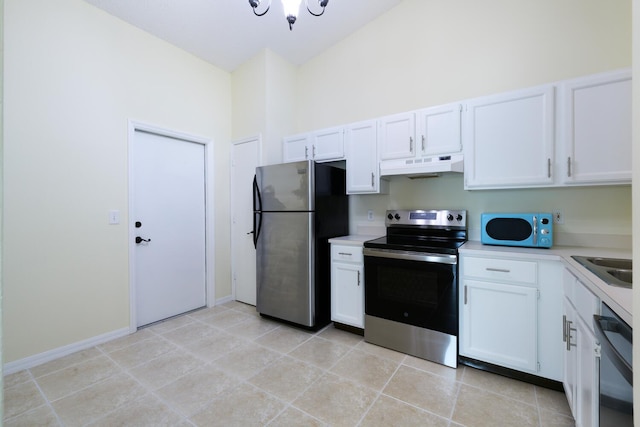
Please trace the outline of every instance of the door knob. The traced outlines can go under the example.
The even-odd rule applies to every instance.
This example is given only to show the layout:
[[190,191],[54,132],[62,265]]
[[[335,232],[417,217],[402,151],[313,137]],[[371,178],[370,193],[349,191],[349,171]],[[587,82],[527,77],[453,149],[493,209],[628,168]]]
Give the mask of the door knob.
[[135,239],[136,244],[139,244],[143,242],[151,242],[151,239],[145,239],[141,237],[137,236]]

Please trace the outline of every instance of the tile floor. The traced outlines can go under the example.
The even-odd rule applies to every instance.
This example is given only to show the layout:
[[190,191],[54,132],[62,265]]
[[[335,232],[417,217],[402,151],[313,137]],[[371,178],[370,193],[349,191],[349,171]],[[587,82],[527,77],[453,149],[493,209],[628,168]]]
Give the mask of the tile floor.
[[330,326],[314,334],[261,318],[252,306],[232,302],[221,306],[197,311],[145,328],[132,335],[5,377],[4,426],[364,426],[574,426],[565,397],[560,393],[462,366],[455,370],[366,343],[361,337]]

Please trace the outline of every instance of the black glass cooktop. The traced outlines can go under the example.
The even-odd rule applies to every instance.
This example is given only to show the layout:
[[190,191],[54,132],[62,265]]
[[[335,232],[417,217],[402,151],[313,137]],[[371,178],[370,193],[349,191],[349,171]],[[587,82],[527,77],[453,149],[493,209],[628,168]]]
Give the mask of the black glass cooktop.
[[435,237],[415,236],[391,236],[387,235],[376,239],[364,242],[364,247],[371,248],[399,250],[402,251],[427,252],[450,254],[457,254],[458,248],[465,243],[466,239],[443,239]]

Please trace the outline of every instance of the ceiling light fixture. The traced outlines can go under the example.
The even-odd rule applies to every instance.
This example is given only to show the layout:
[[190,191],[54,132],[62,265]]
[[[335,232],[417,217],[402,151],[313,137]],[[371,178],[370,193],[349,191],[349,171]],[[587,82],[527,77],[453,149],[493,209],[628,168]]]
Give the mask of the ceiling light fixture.
[[[292,26],[295,22],[299,11],[301,0],[281,0],[283,5],[285,16],[289,24],[290,30],[292,30]],[[249,0],[249,4],[253,9],[254,14],[257,16],[263,16],[268,12],[271,5],[271,0],[266,0],[266,7],[263,12],[257,12],[261,2],[260,0]],[[308,2],[310,0],[305,0],[306,7],[310,14],[314,16],[320,16],[324,14],[325,8],[329,0],[317,0],[320,8],[323,9],[318,13],[316,13],[310,9]]]

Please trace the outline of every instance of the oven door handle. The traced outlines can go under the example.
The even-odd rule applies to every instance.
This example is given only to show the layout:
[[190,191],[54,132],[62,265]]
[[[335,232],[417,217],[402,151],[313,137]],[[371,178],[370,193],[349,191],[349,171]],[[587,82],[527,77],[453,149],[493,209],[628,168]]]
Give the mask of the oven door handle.
[[404,260],[428,262],[453,265],[457,264],[457,256],[455,255],[440,254],[420,252],[391,250],[370,248],[363,248],[363,255],[366,256]]

